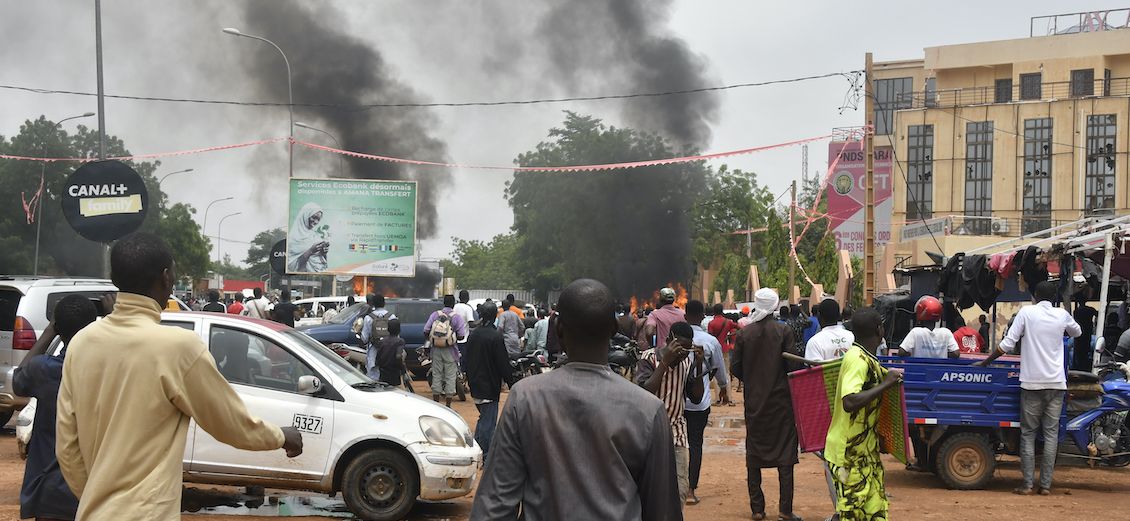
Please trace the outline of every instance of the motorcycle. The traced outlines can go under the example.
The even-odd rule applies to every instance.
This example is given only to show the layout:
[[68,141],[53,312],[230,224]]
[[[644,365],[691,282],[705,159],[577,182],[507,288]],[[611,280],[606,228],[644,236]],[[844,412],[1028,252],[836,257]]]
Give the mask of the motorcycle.
[[1086,373],[1079,375],[1072,373],[1076,378],[1099,384],[1101,388],[1101,396],[1094,398],[1099,401],[1099,405],[1068,419],[1066,430],[1067,434],[1084,456],[1092,461],[1115,467],[1122,467],[1130,465],[1130,366],[1119,362],[1110,362],[1098,366],[1099,372],[1097,376]]
[[628,380],[632,380],[639,358],[640,352],[636,341],[629,338],[623,335],[617,334],[610,342],[608,361],[610,368]]
[[533,351],[514,354],[510,354],[510,362],[512,374],[512,378],[514,382],[526,377],[534,376],[553,369],[549,362],[549,355],[547,351],[543,349],[537,349]]
[[[426,380],[430,383],[432,374],[431,367],[430,348],[427,344],[416,349],[417,355],[422,367],[426,368]],[[465,373],[461,370],[456,372],[456,378],[455,387],[458,400],[464,402],[466,401],[466,395],[469,391]],[[406,381],[410,382],[409,378],[405,376]]]

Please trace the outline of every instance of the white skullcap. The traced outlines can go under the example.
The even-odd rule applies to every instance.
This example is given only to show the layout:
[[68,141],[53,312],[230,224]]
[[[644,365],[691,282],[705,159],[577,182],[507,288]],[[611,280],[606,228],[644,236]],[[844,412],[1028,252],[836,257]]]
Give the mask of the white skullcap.
[[757,322],[774,315],[777,310],[779,302],[779,298],[776,291],[770,288],[761,288],[755,294],[754,309],[751,315],[752,321]]

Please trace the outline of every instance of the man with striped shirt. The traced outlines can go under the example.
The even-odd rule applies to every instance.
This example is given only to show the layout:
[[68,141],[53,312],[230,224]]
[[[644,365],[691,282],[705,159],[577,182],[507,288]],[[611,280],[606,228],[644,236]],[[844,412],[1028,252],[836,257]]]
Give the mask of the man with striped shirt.
[[704,353],[702,347],[693,345],[694,330],[687,322],[678,322],[671,325],[666,345],[644,351],[637,365],[636,382],[661,400],[670,421],[675,449],[676,472],[681,504],[685,504],[689,490],[689,456],[687,423],[684,416],[685,400],[689,399],[693,403],[700,403],[704,397],[703,370]]

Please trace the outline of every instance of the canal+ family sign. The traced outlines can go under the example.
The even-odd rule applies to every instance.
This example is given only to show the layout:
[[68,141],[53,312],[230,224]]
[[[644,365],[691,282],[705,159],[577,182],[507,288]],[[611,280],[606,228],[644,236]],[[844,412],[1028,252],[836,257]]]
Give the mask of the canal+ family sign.
[[62,195],[62,212],[70,225],[81,237],[98,242],[109,242],[120,238],[138,229],[144,221],[148,207],[148,194],[143,179],[135,170],[120,161],[108,160],[86,163],[69,176]]

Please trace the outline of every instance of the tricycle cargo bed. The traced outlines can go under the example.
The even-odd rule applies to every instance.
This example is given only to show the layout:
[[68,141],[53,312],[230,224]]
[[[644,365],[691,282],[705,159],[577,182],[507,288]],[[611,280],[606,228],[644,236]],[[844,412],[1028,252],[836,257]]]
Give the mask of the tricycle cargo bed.
[[977,360],[882,357],[881,361],[885,367],[904,370],[904,385],[908,424],[953,425],[987,427],[1019,427],[1021,413],[1020,400],[1019,364],[1012,362],[996,362],[990,367],[971,366]]

